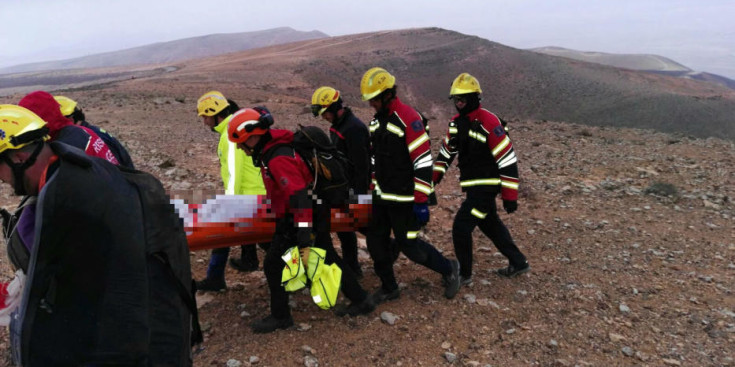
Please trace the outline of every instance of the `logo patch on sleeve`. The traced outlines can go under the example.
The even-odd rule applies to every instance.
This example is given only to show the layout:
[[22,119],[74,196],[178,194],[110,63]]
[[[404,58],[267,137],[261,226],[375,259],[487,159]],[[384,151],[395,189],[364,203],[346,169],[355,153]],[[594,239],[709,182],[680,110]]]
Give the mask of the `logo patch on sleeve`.
[[502,137],[504,134],[505,136],[505,131],[502,126],[497,126],[493,131],[493,133],[498,137]]
[[285,176],[283,177],[281,177],[280,182],[282,187],[284,187],[288,186],[289,181],[288,180]]
[[424,130],[424,128],[423,123],[419,120],[415,120],[411,125],[412,128],[414,132],[419,132],[423,130]]

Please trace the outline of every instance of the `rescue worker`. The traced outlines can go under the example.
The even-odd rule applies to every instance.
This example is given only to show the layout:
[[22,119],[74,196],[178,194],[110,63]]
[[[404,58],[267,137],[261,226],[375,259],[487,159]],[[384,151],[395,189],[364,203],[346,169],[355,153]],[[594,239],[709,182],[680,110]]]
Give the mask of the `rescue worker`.
[[512,277],[528,272],[530,267],[525,257],[515,244],[508,230],[498,215],[496,208],[496,195],[500,193],[505,211],[509,214],[517,210],[518,188],[519,184],[517,160],[513,145],[499,118],[491,112],[483,108],[480,103],[482,90],[477,79],[468,73],[463,73],[455,78],[451,86],[449,96],[452,100],[458,113],[449,122],[446,137],[442,142],[439,155],[434,165],[433,174],[433,181],[435,185],[440,182],[456,155],[458,155],[458,167],[460,171],[460,185],[466,197],[455,217],[453,227],[453,241],[455,253],[459,260],[463,285],[471,284],[473,255],[472,232],[477,225],[509,261],[509,266],[497,270],[497,274],[506,277]]
[[[331,87],[325,86],[319,88],[313,93],[311,109],[314,116],[320,117],[331,124],[329,130],[332,144],[352,162],[351,185],[352,195],[364,195],[368,193],[370,180],[369,155],[369,134],[366,125],[352,112],[350,108],[344,105],[339,91]],[[355,231],[351,232],[338,232],[337,235],[341,243],[342,253],[342,258],[358,277],[362,278],[362,270],[358,261],[357,237]]]
[[[373,195],[371,223],[367,239],[368,249],[374,262],[374,270],[381,280],[381,286],[373,295],[373,300],[377,304],[400,297],[400,293],[393,269],[395,258],[392,246],[397,246],[409,259],[441,274],[445,285],[444,296],[449,299],[453,298],[459,290],[459,264],[457,260],[449,260],[430,244],[424,241],[417,241],[418,232],[429,220],[430,214],[427,203],[429,196],[432,192],[431,173],[432,161],[429,138],[420,115],[412,108],[398,99],[394,76],[381,67],[373,67],[364,74],[360,86],[362,97],[376,112],[369,126],[371,143]],[[395,237],[395,245],[391,245],[391,230]]]
[[80,126],[90,129],[100,137],[104,141],[115,156],[120,165],[126,167],[133,169],[135,168],[131,158],[128,152],[122,144],[118,140],[103,129],[86,121],[86,116],[75,100],[64,96],[53,96],[59,105],[61,113],[67,118],[73,121],[74,124]]
[[60,141],[83,150],[90,155],[102,158],[118,166],[119,162],[113,153],[104,141],[95,132],[88,128],[76,125],[69,119],[62,115],[58,102],[54,99],[52,95],[44,91],[35,91],[25,96],[19,101],[18,105],[27,109],[33,112],[46,122],[51,140]]
[[[26,243],[31,256],[21,301],[10,321],[10,343],[15,364],[26,366],[87,366],[192,365],[188,327],[191,322],[191,313],[179,313],[169,308],[159,310],[165,315],[152,320],[149,308],[155,296],[166,297],[165,304],[179,305],[179,289],[172,283],[164,289],[156,288],[156,293],[149,293],[150,285],[147,273],[157,266],[148,261],[145,229],[150,223],[143,221],[144,206],[136,188],[130,184],[117,167],[103,159],[88,156],[81,150],[58,141],[48,142],[50,131],[45,121],[28,109],[13,105],[0,105],[0,180],[10,184],[18,195],[37,197],[37,209],[30,226],[19,224],[32,240]],[[186,263],[185,272],[189,271],[189,257],[182,226],[175,231],[179,237],[179,254]],[[156,197],[160,201],[168,202],[168,198]],[[159,193],[164,192],[158,181]]]
[[[228,140],[227,133],[228,122],[232,116],[239,108],[235,102],[225,98],[223,94],[217,91],[210,91],[201,96],[197,103],[197,111],[204,125],[220,135],[217,151],[220,163],[220,172],[225,188],[225,195],[265,195],[265,190],[259,167],[254,166],[251,159]],[[224,275],[230,248],[225,247],[212,250],[206,278],[197,283],[197,289],[205,291],[223,291],[227,288]],[[241,259],[230,259],[230,265],[241,272],[257,271],[259,264],[256,245],[241,245]]]
[[306,163],[290,144],[293,140],[294,132],[278,129],[271,129],[274,120],[268,110],[262,107],[238,110],[229,122],[228,133],[229,139],[247,154],[252,157],[253,163],[261,168],[271,210],[276,219],[276,228],[272,243],[265,256],[264,269],[270,293],[270,315],[253,323],[251,327],[255,333],[266,333],[292,326],[293,322],[288,302],[289,295],[281,284],[281,277],[285,264],[282,256],[287,249],[296,246],[300,248],[314,246],[326,250],[326,264],[336,264],[342,269],[341,278],[341,290],[351,302],[347,307],[342,307],[336,310],[338,316],[350,315],[355,316],[372,312],[375,307],[369,295],[364,291],[350,267],[346,266],[333,247],[329,230],[330,208],[326,205],[317,205],[315,209],[313,200],[308,192],[314,179],[313,174]]

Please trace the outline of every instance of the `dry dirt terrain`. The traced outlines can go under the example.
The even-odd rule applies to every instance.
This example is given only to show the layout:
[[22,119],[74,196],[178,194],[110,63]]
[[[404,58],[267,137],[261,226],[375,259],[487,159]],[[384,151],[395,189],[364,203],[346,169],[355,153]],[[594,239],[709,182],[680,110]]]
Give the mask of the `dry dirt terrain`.
[[[201,321],[206,330],[205,341],[194,353],[195,366],[635,366],[735,366],[735,224],[735,145],[730,140],[692,138],[687,134],[665,134],[652,131],[587,126],[569,123],[511,118],[510,129],[519,159],[522,185],[517,213],[501,215],[534,269],[517,279],[502,279],[492,272],[507,263],[488,240],[476,230],[474,283],[451,300],[444,299],[439,276],[400,257],[395,269],[403,291],[399,299],[382,305],[368,317],[340,318],[314,305],[307,294],[297,293],[291,297],[295,328],[264,335],[253,334],[247,325],[268,313],[268,292],[262,272],[244,274],[227,269],[228,292],[199,295]],[[262,104],[272,109],[278,127],[293,128],[296,123],[320,123],[307,112],[312,90],[329,80],[311,84],[294,74],[248,69],[249,63],[264,62],[264,55],[247,54],[233,65],[220,57],[209,62],[222,68],[219,74],[184,68],[160,78],[140,78],[106,85],[56,92],[76,99],[84,107],[88,120],[112,132],[128,147],[138,167],[159,177],[172,190],[208,190],[221,188],[216,152],[217,136],[202,125],[195,113],[196,97],[210,89],[218,88],[244,106]],[[423,235],[446,254],[452,257],[451,223],[462,199],[453,167],[437,190],[440,204],[432,209],[432,218]],[[407,103],[435,107],[430,109],[434,153],[453,107],[444,97],[435,101],[420,100],[407,93]],[[362,242],[363,286],[372,291],[379,285]],[[208,252],[191,253],[193,272],[197,279],[204,277]],[[8,333],[0,330],[0,364],[8,361]],[[0,191],[0,204],[7,207],[17,202],[6,184]],[[6,258],[0,260],[0,280],[9,280],[12,273]],[[367,122],[372,112],[352,98],[358,116]],[[23,94],[0,98],[0,103],[16,103]],[[355,94],[359,79],[355,79],[346,94]],[[495,110],[493,98],[485,98],[488,109]]]

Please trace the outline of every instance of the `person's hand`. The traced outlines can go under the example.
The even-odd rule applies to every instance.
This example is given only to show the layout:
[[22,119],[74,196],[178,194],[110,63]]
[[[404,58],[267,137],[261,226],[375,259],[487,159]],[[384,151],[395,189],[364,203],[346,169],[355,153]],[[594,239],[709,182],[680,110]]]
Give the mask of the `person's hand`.
[[413,207],[413,211],[419,225],[419,226],[423,226],[427,224],[430,218],[430,212],[426,203],[415,203]]
[[513,200],[503,200],[503,206],[505,210],[508,214],[512,213],[516,211],[518,206],[517,203],[517,201]]

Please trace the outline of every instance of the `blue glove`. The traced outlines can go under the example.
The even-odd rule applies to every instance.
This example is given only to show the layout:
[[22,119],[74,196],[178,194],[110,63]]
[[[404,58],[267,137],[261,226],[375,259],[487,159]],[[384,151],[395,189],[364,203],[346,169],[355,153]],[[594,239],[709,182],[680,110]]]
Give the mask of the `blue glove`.
[[415,203],[413,207],[413,211],[419,226],[423,226],[427,224],[430,218],[430,212],[426,203]]

